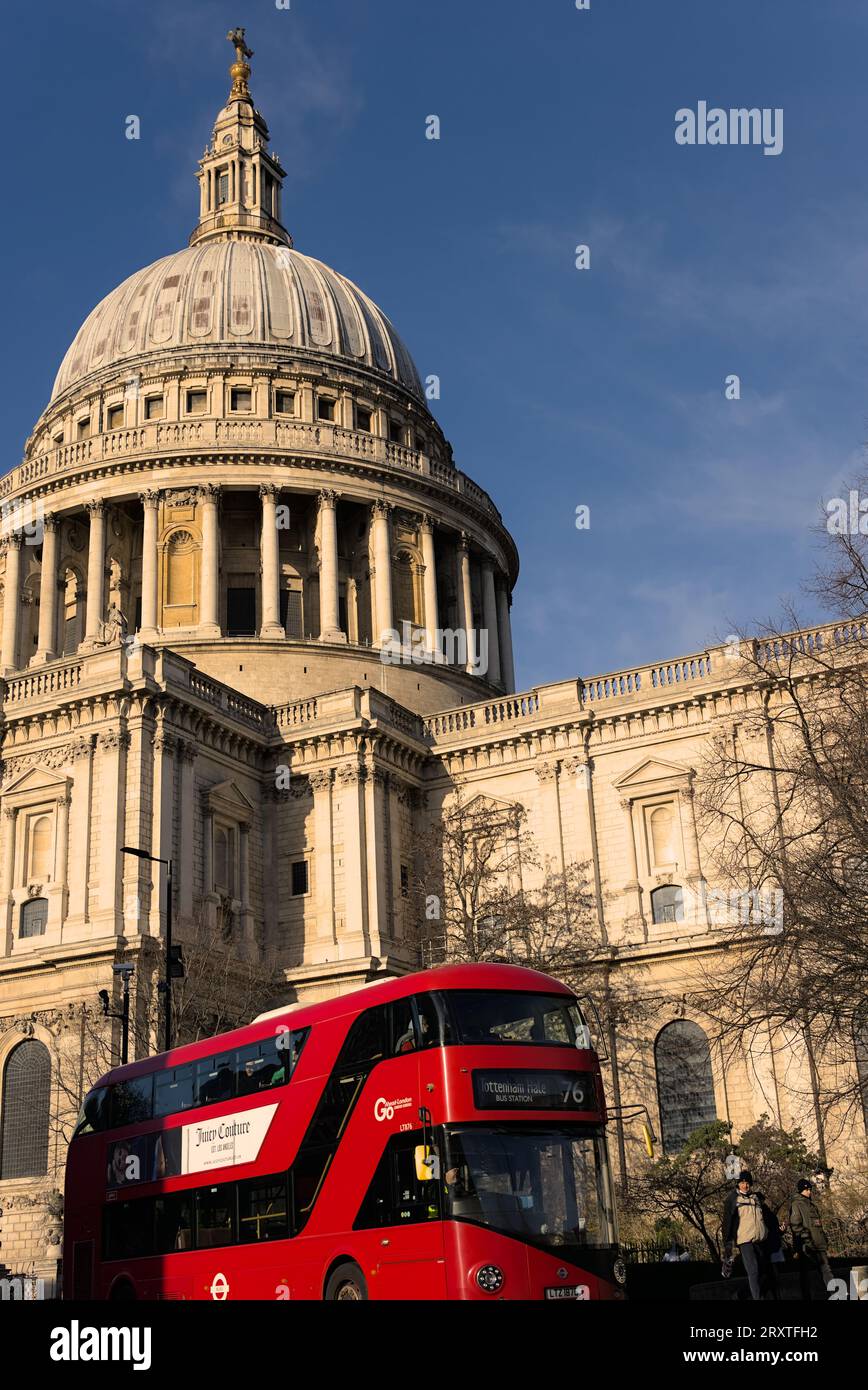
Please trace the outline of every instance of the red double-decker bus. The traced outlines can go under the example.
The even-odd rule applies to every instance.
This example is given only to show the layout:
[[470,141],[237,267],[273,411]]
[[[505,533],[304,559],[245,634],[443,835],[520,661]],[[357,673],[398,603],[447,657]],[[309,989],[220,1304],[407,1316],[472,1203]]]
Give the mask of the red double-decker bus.
[[625,1269],[618,1253],[599,1063],[577,1000],[564,984],[516,966],[447,966],[373,984],[331,1001],[278,1009],[241,1030],[115,1069],[86,1098],[69,1151],[66,1174],[64,1292],[66,1299],[591,1299],[621,1297]]

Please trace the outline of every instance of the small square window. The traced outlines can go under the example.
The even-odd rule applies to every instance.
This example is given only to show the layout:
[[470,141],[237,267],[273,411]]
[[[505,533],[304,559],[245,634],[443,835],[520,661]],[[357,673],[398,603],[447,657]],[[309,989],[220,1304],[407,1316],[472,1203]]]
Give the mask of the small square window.
[[336,403],[334,399],[325,397],[319,397],[317,402],[318,406],[318,419],[326,421],[334,421],[335,417],[335,407]]
[[59,446],[63,444],[63,432],[62,430],[53,435],[53,441],[54,445]]
[[199,389],[187,390],[186,401],[187,413],[192,414],[204,413],[207,407],[207,391]]
[[293,897],[306,895],[309,890],[308,862],[304,860],[292,862],[291,871],[291,892]]
[[403,427],[401,423],[391,418],[389,424],[389,441],[396,444],[401,444],[403,441]]
[[295,415],[295,392],[287,390],[275,390],[275,413],[280,414],[291,415]]
[[77,422],[77,439],[82,440],[87,439],[90,435],[90,417],[84,417]]
[[252,412],[252,392],[251,388],[231,388],[231,410],[234,412]]
[[357,407],[356,414],[356,426],[359,431],[370,433],[372,424],[372,413],[370,409],[361,407]]
[[162,419],[164,414],[164,400],[162,395],[156,395],[145,398],[145,419],[149,420],[158,419]]
[[109,406],[107,413],[107,429],[112,430],[122,428],[124,424],[124,406],[120,404]]

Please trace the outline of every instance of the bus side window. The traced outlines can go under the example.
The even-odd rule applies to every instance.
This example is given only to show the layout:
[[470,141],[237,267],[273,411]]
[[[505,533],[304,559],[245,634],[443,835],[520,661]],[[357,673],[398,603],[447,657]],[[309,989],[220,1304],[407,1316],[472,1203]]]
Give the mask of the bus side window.
[[200,1249],[235,1244],[235,1188],[231,1184],[221,1187],[198,1189],[195,1194],[196,1202],[196,1247]]
[[85,1098],[76,1125],[75,1132],[76,1136],[98,1132],[107,1128],[109,1121],[109,1087],[93,1089]]
[[388,1006],[391,1027],[390,1038],[390,1051],[393,1056],[416,1050],[417,1045],[416,1030],[411,996],[394,1002]]
[[243,1243],[260,1242],[287,1238],[289,1233],[286,1177],[278,1179],[261,1179],[239,1184],[239,1241]]
[[156,1073],[153,1112],[155,1117],[167,1115],[191,1108],[193,1104],[193,1064],[189,1064],[176,1068]]
[[232,1053],[227,1053],[202,1060],[195,1064],[196,1069],[195,1090],[195,1104],[200,1105],[210,1104],[234,1098],[235,1092],[235,1075]]
[[[436,1005],[435,995],[427,994],[421,994],[414,997],[417,1015],[420,1040],[419,1046],[423,1048],[437,1047],[441,1045],[441,1024]],[[443,1036],[448,1039],[448,1024]]]
[[192,1249],[192,1193],[179,1193],[155,1199],[155,1222],[156,1238],[155,1253],[162,1255]]
[[347,1069],[364,1065],[370,1065],[386,1056],[389,1042],[387,1006],[383,1005],[367,1010],[358,1017],[351,1026],[341,1051],[337,1064],[340,1069]]
[[147,1120],[152,1118],[154,1077],[153,1073],[146,1076],[117,1083],[111,1089],[111,1110],[110,1127],[114,1128]]

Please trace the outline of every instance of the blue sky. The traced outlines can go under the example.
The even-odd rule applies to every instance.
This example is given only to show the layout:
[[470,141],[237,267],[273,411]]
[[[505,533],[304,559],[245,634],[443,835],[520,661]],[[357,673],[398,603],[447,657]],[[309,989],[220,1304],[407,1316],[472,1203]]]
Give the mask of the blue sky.
[[[6,289],[4,466],[16,464],[69,340],[93,305],[133,270],[185,244],[199,205],[192,174],[228,88],[226,29],[242,23],[255,53],[252,89],[289,176],[283,209],[297,246],[355,279],[397,323],[423,374],[438,373],[444,394],[435,408],[461,467],[492,493],[518,543],[523,565],[513,609],[519,687],[677,656],[777,613],[781,600],[794,595],[810,621],[819,614],[798,592],[816,560],[821,499],[836,495],[862,466],[868,398],[868,6],[861,0],[596,0],[585,13],[566,0],[296,0],[284,11],[268,0],[150,0],[147,6],[100,0],[83,6],[49,1],[17,9],[4,73],[7,132],[2,231]],[[680,147],[673,140],[677,108],[718,105],[784,108],[784,152],[776,159],[753,147]],[[443,122],[440,142],[425,140],[425,118],[434,112]],[[576,244],[591,245],[591,270],[574,269]],[[742,400],[724,399],[727,374],[741,376]],[[141,141],[124,139],[127,114],[142,118]],[[591,506],[591,529],[576,531],[576,506]]]

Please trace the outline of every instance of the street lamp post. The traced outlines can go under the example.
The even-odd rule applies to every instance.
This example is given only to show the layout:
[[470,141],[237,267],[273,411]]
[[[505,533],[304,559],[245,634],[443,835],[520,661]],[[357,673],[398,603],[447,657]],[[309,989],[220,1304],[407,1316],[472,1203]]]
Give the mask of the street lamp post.
[[172,860],[158,857],[136,847],[123,847],[121,853],[151,862],[165,865],[167,869],[166,936],[165,971],[164,979],[159,983],[159,990],[164,996],[164,1051],[170,1051],[172,1046],[172,990],[173,968],[172,933],[173,865]]

